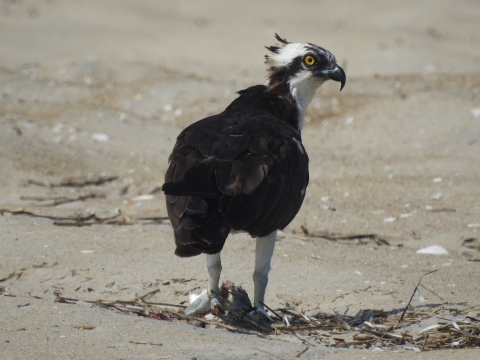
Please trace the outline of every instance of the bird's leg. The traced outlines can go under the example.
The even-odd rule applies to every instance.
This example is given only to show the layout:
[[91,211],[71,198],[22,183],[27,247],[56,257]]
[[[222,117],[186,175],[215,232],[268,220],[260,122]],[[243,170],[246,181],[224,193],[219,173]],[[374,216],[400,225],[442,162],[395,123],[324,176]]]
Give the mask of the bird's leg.
[[207,264],[207,268],[209,275],[209,286],[206,293],[201,294],[185,311],[185,314],[191,316],[199,316],[213,309],[222,308],[221,303],[219,285],[219,281],[222,268],[221,263],[221,258],[220,253],[210,255],[206,254]]
[[256,241],[255,270],[253,275],[254,287],[254,305],[257,309],[262,310],[265,308],[260,304],[259,301],[264,302],[265,291],[268,281],[268,274],[270,270],[270,264],[274,249],[277,231],[275,231],[264,237],[258,237]]
[[221,259],[220,253],[210,255],[206,254],[207,262],[207,267],[209,275],[209,284],[208,295],[211,296],[220,295],[219,287],[219,283],[220,275],[222,270]]

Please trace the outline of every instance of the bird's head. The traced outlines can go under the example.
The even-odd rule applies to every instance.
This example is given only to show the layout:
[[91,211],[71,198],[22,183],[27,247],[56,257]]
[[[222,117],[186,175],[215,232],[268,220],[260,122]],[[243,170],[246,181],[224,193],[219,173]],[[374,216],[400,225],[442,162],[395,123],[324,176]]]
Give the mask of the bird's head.
[[336,62],[335,56],[329,51],[319,46],[309,43],[292,43],[281,37],[277,34],[275,34],[276,39],[281,43],[278,45],[265,47],[273,53],[265,56],[267,66],[269,66],[267,80],[269,86],[273,87],[293,82],[316,83],[317,87],[328,80],[334,80],[340,82],[342,91],[346,81],[346,77],[344,71]]
[[344,71],[336,62],[335,56],[329,51],[319,46],[309,43],[292,43],[281,37],[277,34],[274,35],[280,44],[266,47],[271,53],[265,56],[267,66],[269,65],[266,84],[269,89],[277,93],[281,96],[291,97],[296,103],[299,110],[300,123],[299,129],[303,124],[303,118],[306,108],[311,101],[318,87],[328,80],[338,81],[341,85],[340,90],[342,90],[346,81],[346,76]]

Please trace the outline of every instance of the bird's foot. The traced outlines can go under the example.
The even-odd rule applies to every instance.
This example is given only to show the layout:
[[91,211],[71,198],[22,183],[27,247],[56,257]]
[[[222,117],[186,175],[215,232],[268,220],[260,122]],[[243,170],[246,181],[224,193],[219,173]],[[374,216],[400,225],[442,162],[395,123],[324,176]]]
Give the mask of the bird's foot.
[[213,294],[208,291],[203,291],[185,310],[185,314],[189,316],[200,316],[205,314],[211,311],[215,313],[224,314],[224,302],[223,298],[219,295]]
[[240,308],[246,310],[253,309],[247,293],[242,287],[236,286],[230,281],[220,283],[219,292],[205,290],[185,309],[185,314],[191,316],[201,316],[211,311],[211,312],[222,315],[231,310],[236,308]]

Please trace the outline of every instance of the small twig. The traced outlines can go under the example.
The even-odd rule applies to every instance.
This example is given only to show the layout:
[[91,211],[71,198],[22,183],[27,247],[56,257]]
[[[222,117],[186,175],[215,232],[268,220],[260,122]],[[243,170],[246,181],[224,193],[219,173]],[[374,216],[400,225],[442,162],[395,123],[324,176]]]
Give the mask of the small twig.
[[350,325],[342,319],[344,317],[340,318],[338,312],[335,311],[335,319],[339,321],[342,325],[342,326],[345,330],[350,331],[351,329]]
[[352,293],[351,291],[349,292],[345,292],[338,295],[331,301],[332,303],[339,298],[342,298]]
[[281,360],[285,360],[283,358],[276,355],[267,351],[257,348],[254,349],[258,351],[259,351],[274,357]]
[[473,338],[479,340],[480,340],[480,336],[476,336],[464,331],[462,331],[452,327],[447,330],[462,334],[463,335],[467,337]]
[[160,291],[160,289],[157,289],[153,290],[137,298],[139,299],[143,302],[145,302],[145,298],[147,297],[151,297],[152,296]]
[[430,334],[428,333],[427,333],[424,340],[421,348],[420,351],[423,352],[425,347]]
[[389,246],[390,244],[387,239],[392,238],[400,238],[397,236],[393,236],[381,235],[373,233],[344,233],[322,232],[306,232],[304,226],[302,226],[302,235],[292,234],[288,234],[298,238],[308,239],[306,238],[322,238],[333,241],[342,240],[368,239],[372,240],[378,245],[385,245]]
[[85,325],[78,325],[76,326],[72,326],[72,327],[77,329],[80,330],[91,330],[95,329],[95,326]]
[[[344,329],[344,326],[339,324],[335,324],[327,322],[316,322],[312,324],[310,324],[304,329],[313,330],[318,329],[325,330],[340,329]],[[283,324],[277,324],[279,325],[275,325],[275,328],[279,330],[286,331],[294,331],[298,330],[298,326],[290,326]]]
[[7,276],[1,279],[0,278],[0,282],[3,282],[11,279],[15,277],[16,277],[16,281],[17,280],[22,276],[23,272],[16,273],[16,271],[14,271]]
[[422,275],[415,288],[408,303],[399,320],[398,323],[400,323],[403,319],[407,311],[410,306],[412,300],[424,276],[431,274],[439,270],[437,269],[426,273]]
[[440,296],[431,290],[430,290],[423,285],[422,284],[418,284],[418,286],[419,286],[433,294],[443,301],[447,301],[444,299]]
[[81,201],[83,201],[89,199],[103,199],[107,196],[104,194],[89,194],[87,195],[82,195],[75,198],[68,198],[58,199],[48,204],[43,204],[42,206],[48,207],[60,205],[72,202]]
[[145,302],[143,303],[147,305],[164,306],[175,307],[184,309],[188,307],[189,306],[184,305],[180,305],[168,303],[158,302]]
[[59,183],[45,183],[35,180],[30,179],[26,181],[27,185],[33,185],[45,187],[77,187],[94,186],[98,186],[110,182],[117,180],[119,176],[100,176],[93,179],[82,177],[64,179]]
[[405,336],[393,334],[385,332],[381,332],[379,331],[362,328],[358,331],[365,332],[382,337],[389,338],[397,340],[403,340]]
[[297,333],[293,333],[294,337],[295,336],[303,342],[307,344],[309,344],[309,345],[314,347],[315,345],[302,337],[298,334]]
[[310,324],[310,321],[306,320],[303,316],[303,314],[298,314],[294,312],[296,311],[292,311],[289,309],[283,308],[285,309],[277,309],[280,311],[286,314],[288,314],[296,317],[301,321],[305,323]]
[[307,347],[306,347],[295,354],[292,358],[297,358],[299,357],[309,349],[308,345]]
[[264,303],[260,301],[258,302],[270,311],[281,321],[283,321],[283,318],[278,314],[271,308]]
[[131,341],[129,342],[133,344],[144,345],[148,345],[159,346],[163,346],[163,344],[161,343],[145,342]]

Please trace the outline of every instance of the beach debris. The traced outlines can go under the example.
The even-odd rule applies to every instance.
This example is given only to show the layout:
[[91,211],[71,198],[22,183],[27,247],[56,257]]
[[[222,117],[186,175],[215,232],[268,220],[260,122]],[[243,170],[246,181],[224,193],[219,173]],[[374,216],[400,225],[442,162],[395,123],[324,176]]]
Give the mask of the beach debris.
[[432,193],[431,199],[436,200],[438,200],[442,198],[442,194],[438,192],[433,194]]
[[101,133],[93,133],[92,136],[93,139],[99,142],[105,142],[109,141],[109,136],[107,134]]
[[163,224],[169,217],[145,217],[131,218],[117,209],[116,214],[109,217],[99,217],[94,213],[86,215],[81,215],[66,217],[43,215],[24,210],[22,207],[17,209],[0,209],[0,215],[6,214],[17,215],[23,215],[54,220],[53,224],[57,226],[72,226],[77,227],[97,225],[132,225],[136,224],[140,221],[147,221],[143,224],[149,224],[156,223]]
[[443,301],[445,301],[445,300],[433,292],[422,285],[421,284],[423,277],[429,275],[438,271],[438,269],[434,270],[426,273],[421,276],[411,296],[409,301],[398,322],[400,324],[411,305],[412,300],[413,298],[416,294],[420,294],[418,290],[419,287],[421,287],[432,293],[437,296]]
[[[391,246],[389,241],[394,240],[398,240],[402,238],[397,235],[382,235],[374,233],[362,233],[340,232],[315,231],[313,232],[309,231],[306,225],[300,225],[302,235],[299,235],[294,232],[290,233],[283,232],[290,236],[301,239],[314,238],[322,238],[333,241],[337,241],[341,242],[344,241],[347,243],[354,243],[355,240],[358,244],[364,244],[370,240],[379,245],[384,245]],[[403,244],[398,244],[399,248]]]
[[36,206],[41,206],[50,207],[78,201],[84,201],[90,199],[102,199],[106,198],[106,194],[101,194],[89,193],[91,194],[82,195],[72,198],[67,197],[63,196],[49,197],[24,196],[20,196],[20,200],[26,200],[43,202],[47,201],[47,203],[40,204]]
[[471,111],[472,116],[476,118],[480,117],[480,107],[476,107],[478,108],[472,108]]
[[150,194],[144,194],[133,197],[129,200],[134,202],[138,201],[146,201],[151,200],[155,198],[155,196]]
[[[0,278],[0,282],[2,282],[15,278],[15,280],[17,280],[22,276],[23,272],[16,273],[16,271],[14,271],[7,276],[3,278]],[[0,213],[1,215],[1,211]]]
[[79,330],[91,330],[95,329],[95,326],[85,325],[75,325],[77,326],[73,326],[71,327]]
[[477,238],[468,238],[464,240],[463,239],[462,246],[472,249],[476,249],[474,250],[480,251],[480,240]]
[[[389,311],[370,309],[361,309],[355,314],[348,314],[348,306],[342,314],[336,311],[332,313],[319,312],[311,313],[289,307],[282,307],[274,310],[270,306],[263,304],[272,315],[267,318],[240,307],[226,299],[229,309],[224,313],[208,312],[205,316],[193,317],[183,314],[186,306],[168,303],[143,301],[152,293],[158,293],[157,289],[132,300],[81,300],[57,296],[54,302],[74,305],[79,301],[127,315],[133,315],[163,321],[179,321],[193,326],[205,328],[221,328],[229,331],[256,336],[267,339],[274,339],[278,336],[297,338],[310,347],[320,345],[333,348],[366,349],[373,351],[387,351],[403,349],[417,352],[437,349],[479,348],[480,344],[480,315],[480,306],[466,307],[447,307],[447,303],[434,306],[413,308],[410,301],[402,314],[396,309]],[[81,330],[92,330],[96,327],[89,325],[77,325],[71,327]],[[426,289],[421,283],[423,277],[438,270],[422,275],[412,295],[418,294],[418,286]],[[227,287],[223,286],[223,290],[237,287],[229,281]],[[162,345],[145,342],[131,342],[143,345]],[[296,354],[294,358],[304,353],[308,346]],[[172,307],[181,308],[173,311]]]
[[86,176],[72,177],[64,179],[58,183],[46,183],[39,181],[30,179],[26,181],[26,185],[32,185],[44,187],[78,187],[93,186],[97,186],[117,180],[118,176],[107,175],[103,175],[97,176],[92,175]]
[[[146,342],[134,341],[130,341],[130,343],[138,345],[146,345],[159,346],[163,346],[163,344],[161,343]],[[158,358],[161,359],[167,359],[165,358]]]
[[447,250],[446,249],[439,245],[434,245],[430,246],[417,250],[416,253],[421,254],[426,254],[441,255],[445,255],[449,254]]

